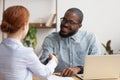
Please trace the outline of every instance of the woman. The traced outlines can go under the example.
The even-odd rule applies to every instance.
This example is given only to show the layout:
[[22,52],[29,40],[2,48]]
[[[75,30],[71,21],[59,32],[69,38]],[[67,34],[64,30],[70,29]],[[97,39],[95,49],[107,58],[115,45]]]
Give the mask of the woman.
[[29,12],[25,7],[21,6],[11,6],[4,11],[3,15],[3,19],[1,25],[0,24],[1,31],[7,34],[7,38],[3,40],[1,44],[0,45],[0,80],[32,80],[32,73],[40,77],[46,78],[51,75],[54,71],[54,70],[58,63],[57,57],[53,55],[49,55],[49,56],[51,60],[47,63],[49,64],[44,65],[40,62],[38,58],[35,54],[33,49],[32,48],[24,47],[22,43],[21,42],[26,35],[28,31],[29,27],[28,25],[29,17]]

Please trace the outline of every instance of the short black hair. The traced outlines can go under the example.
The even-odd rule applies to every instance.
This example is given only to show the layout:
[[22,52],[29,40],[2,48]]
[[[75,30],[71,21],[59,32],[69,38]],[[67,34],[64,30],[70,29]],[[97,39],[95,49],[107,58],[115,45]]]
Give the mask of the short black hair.
[[83,13],[80,9],[76,8],[70,8],[66,11],[65,15],[67,12],[72,12],[76,14],[77,15],[79,19],[79,23],[82,23],[83,19]]

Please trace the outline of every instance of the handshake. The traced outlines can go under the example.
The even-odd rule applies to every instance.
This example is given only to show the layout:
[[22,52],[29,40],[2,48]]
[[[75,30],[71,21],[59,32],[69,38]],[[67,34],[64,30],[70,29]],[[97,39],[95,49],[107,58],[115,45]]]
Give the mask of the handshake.
[[55,60],[56,64],[58,64],[58,59],[57,58],[59,57],[55,54],[49,54],[49,56],[44,63],[45,64],[47,64],[51,59]]

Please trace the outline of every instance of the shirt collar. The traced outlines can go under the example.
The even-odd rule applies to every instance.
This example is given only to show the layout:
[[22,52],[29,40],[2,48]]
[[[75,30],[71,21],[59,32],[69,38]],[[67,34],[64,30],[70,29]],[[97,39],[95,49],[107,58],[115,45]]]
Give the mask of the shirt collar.
[[24,46],[23,45],[21,42],[21,41],[18,40],[13,38],[8,38],[4,39],[3,43],[10,44],[15,44],[20,46]]
[[80,38],[81,31],[79,29],[78,32],[75,32],[77,33],[72,36],[71,35],[71,39],[75,40],[75,41],[79,39],[77,38]]
[[[73,34],[75,35],[69,37],[69,39],[71,39],[75,41],[81,38],[83,36],[79,36],[83,33],[81,32],[83,31],[79,30],[75,33],[77,34]],[[66,39],[62,37],[61,37],[58,32],[59,38],[60,39]]]

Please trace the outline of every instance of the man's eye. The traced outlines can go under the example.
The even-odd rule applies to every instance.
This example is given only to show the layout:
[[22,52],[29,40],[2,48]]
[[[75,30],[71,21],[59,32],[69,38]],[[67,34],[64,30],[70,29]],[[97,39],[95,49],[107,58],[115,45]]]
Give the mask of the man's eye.
[[71,24],[75,24],[75,22],[71,21],[68,22]]

